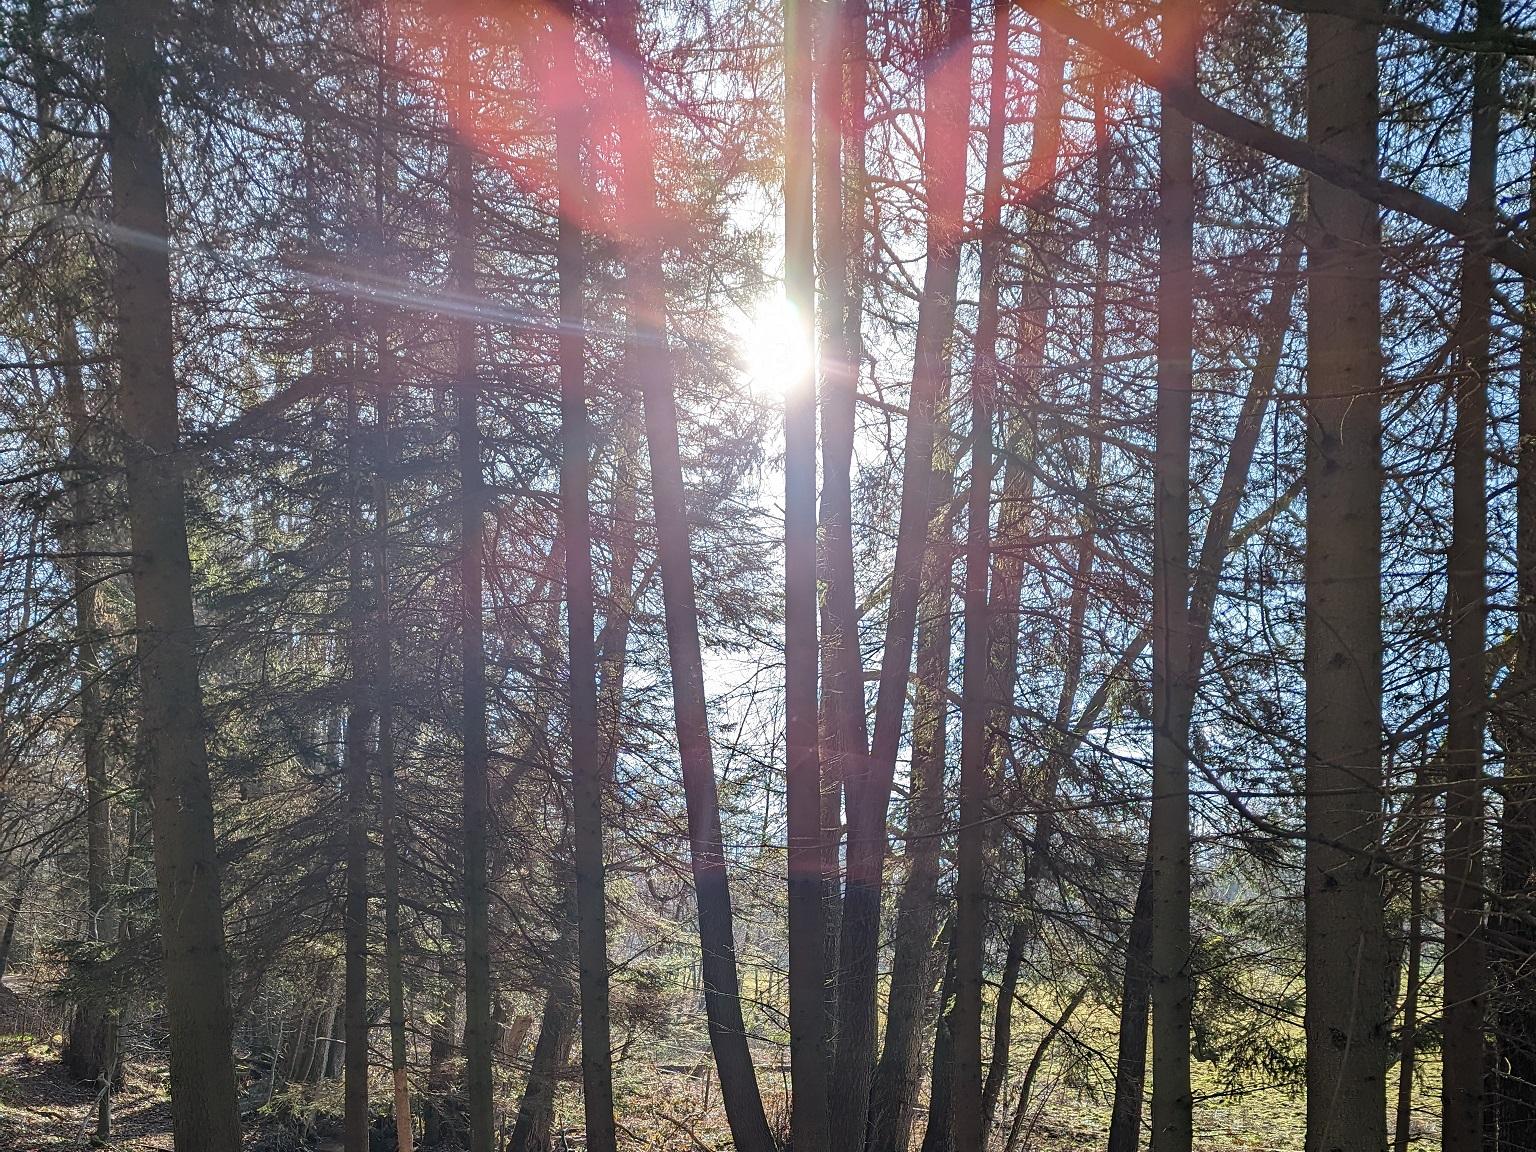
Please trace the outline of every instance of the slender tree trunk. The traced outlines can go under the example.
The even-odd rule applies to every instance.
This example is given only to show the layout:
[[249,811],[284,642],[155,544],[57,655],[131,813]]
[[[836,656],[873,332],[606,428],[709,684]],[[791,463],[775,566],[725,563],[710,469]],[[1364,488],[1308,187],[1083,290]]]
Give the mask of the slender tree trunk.
[[[1182,713],[1189,716],[1199,684],[1224,557],[1242,537],[1233,528],[1274,387],[1297,286],[1306,198],[1300,194],[1277,263],[1274,282],[1260,327],[1259,348],[1201,548],[1190,594],[1188,677],[1183,687],[1190,703],[1177,702]],[[1150,872],[1143,873],[1127,945],[1115,1087],[1108,1152],[1134,1152],[1140,1141],[1151,977],[1137,966],[1150,964],[1151,917]]]
[[364,596],[364,531],[361,512],[363,483],[357,386],[349,382],[347,400],[347,459],[349,555],[348,568],[348,643],[350,650],[350,696],[344,741],[345,877],[344,935],[345,962],[343,1027],[344,1037],[343,1135],[346,1152],[366,1152],[368,1137],[368,1012],[367,1008],[368,874],[367,798],[369,790],[367,752],[372,716],[371,670],[367,650],[368,619]]
[[15,938],[16,930],[25,899],[36,865],[36,861],[23,867],[19,874],[6,907],[6,916],[3,931],[0,931],[0,980],[4,979]]
[[[1393,1147],[1394,1152],[1407,1152],[1411,1137],[1413,1086],[1421,982],[1423,894],[1422,875],[1416,870],[1410,878],[1410,901],[1408,919],[1406,987],[1403,1001],[1397,1093]],[[1414,865],[1420,866],[1419,853],[1415,851]]]
[[[1373,1151],[1385,1147],[1385,1068],[1389,1019],[1383,887],[1374,855],[1381,835],[1381,468],[1380,233],[1377,207],[1314,176],[1309,179],[1307,350],[1306,730],[1306,950],[1307,1146],[1320,1152]],[[1329,155],[1374,173],[1377,166],[1379,103],[1376,24],[1363,20],[1308,14],[1308,140]]]
[[[1157,443],[1154,478],[1152,680],[1153,774],[1149,849],[1152,865],[1152,1024],[1153,1028],[1152,1141],[1154,1152],[1189,1152],[1192,1140],[1192,1105],[1190,1052],[1192,995],[1190,905],[1191,869],[1188,735],[1193,695],[1189,693],[1190,487],[1189,473],[1193,339],[1193,173],[1192,124],[1165,102],[1160,128],[1160,193],[1157,391]],[[1164,67],[1194,84],[1199,15],[1197,5],[1175,1],[1162,5]]]
[[[465,943],[464,967],[466,995],[464,1025],[465,1075],[471,1152],[496,1152],[493,1083],[494,1038],[491,1020],[488,851],[489,781],[487,738],[487,695],[483,621],[484,517],[485,496],[479,416],[477,325],[467,317],[456,322],[457,430],[461,490],[462,688],[464,756],[463,805]],[[451,275],[460,298],[473,299],[476,284],[471,91],[468,77],[472,13],[464,12],[452,29],[451,61],[458,113],[451,153],[450,198],[455,231]]]
[[[562,522],[566,543],[566,596],[570,669],[569,688],[575,901],[577,912],[583,1096],[587,1146],[595,1152],[613,1152],[617,1145],[612,1068],[603,843],[604,772],[599,749],[598,682],[589,495],[592,437],[587,408],[582,292],[585,267],[579,205],[584,193],[581,166],[582,110],[573,99],[555,101],[556,166],[561,206],[556,251],[559,289],[562,464],[560,489]],[[551,44],[555,70],[575,75],[574,27],[564,12],[553,14]]]
[[962,243],[969,86],[970,12],[964,0],[930,4],[934,34],[927,62],[924,165],[928,196],[928,228],[923,290],[919,301],[914,369],[908,401],[899,522],[870,757],[845,774],[848,830],[847,867],[840,940],[836,1051],[829,1092],[838,1105],[833,1115],[833,1147],[861,1148],[867,1123],[876,1034],[879,927],[887,837],[887,815],[896,759],[900,745],[915,638],[915,622],[931,512],[931,484],[935,405],[947,364]]
[[[990,566],[993,459],[993,413],[995,406],[995,349],[979,344],[971,389],[971,449],[963,601],[964,616],[960,769],[960,804],[956,863],[955,1004],[950,1022],[954,1048],[953,1093],[953,1140],[958,1149],[984,1149],[981,1027],[987,911],[984,896],[984,823],[990,804],[988,769],[991,673],[989,648],[988,581]],[[968,113],[971,16],[969,0],[951,0],[947,5],[948,40],[957,58],[946,65],[964,72]],[[996,293],[987,280],[995,277],[998,241],[995,225],[983,241],[982,328],[990,313],[995,341]],[[998,26],[992,69],[1006,71],[1007,18]],[[1000,178],[1000,155],[993,173],[990,144],[988,178]],[[995,10],[1006,15],[1006,3]]]
[[[1518,451],[1516,465],[1516,644],[1511,673],[1501,689],[1495,728],[1505,752],[1503,814],[1501,819],[1499,950],[1501,972],[1510,974],[1501,992],[1497,1015],[1500,1056],[1498,1067],[1498,1148],[1502,1151],[1536,1147],[1536,999],[1529,982],[1516,976],[1536,953],[1536,928],[1531,919],[1536,878],[1536,280],[1525,278],[1519,353]],[[1536,168],[1534,164],[1529,177],[1529,196],[1536,202]]]
[[908,802],[907,873],[897,907],[885,1037],[875,1075],[872,1097],[869,1143],[870,1152],[904,1152],[909,1145],[914,1108],[921,1082],[922,1031],[932,1024],[928,1012],[937,972],[934,936],[938,921],[941,835],[943,819],[952,618],[951,605],[955,553],[950,510],[955,482],[949,430],[948,400],[941,401],[937,417],[932,486],[936,511],[924,577],[924,594],[919,615],[912,739],[912,771]]
[[1023,1129],[1023,1122],[1028,1113],[1033,1087],[1048,1050],[1065,1028],[1071,1017],[1086,997],[1090,986],[1082,985],[1037,1044],[1024,1076],[1005,1144],[1005,1152],[1015,1152]]
[[424,1139],[428,1147],[441,1143],[446,1115],[444,1103],[452,1088],[451,1062],[459,1040],[459,989],[465,984],[461,957],[457,947],[461,921],[456,913],[445,911],[442,917],[443,944],[437,958],[437,979],[440,998],[432,1019],[429,1036],[428,1071],[426,1086],[427,1100],[424,1121]]
[[[1011,456],[1005,474],[999,517],[999,538],[1006,534],[1012,547],[989,558],[992,586],[988,607],[990,645],[988,649],[987,724],[983,756],[989,768],[1001,774],[1018,674],[1019,634],[1018,615],[1025,553],[1018,539],[1026,522],[1034,469],[1017,464]],[[974,374],[976,387],[991,398],[1000,388],[998,349],[1002,266],[1006,245],[1002,226],[1004,154],[1010,54],[1011,4],[994,4],[981,232],[980,286]],[[1066,41],[1052,32],[1041,30],[1032,139],[1025,181],[1033,230],[1043,237],[1047,228],[1047,205],[1059,163]],[[1027,920],[1018,920],[1010,931],[1000,993],[994,1009],[992,1056],[981,1091],[982,1133],[989,1135],[1009,1060],[1013,995],[1030,930]],[[1035,274],[1027,279],[1024,323],[1028,349],[1020,359],[1033,366],[1044,359],[1045,319],[1052,291],[1042,258]],[[1056,791],[1055,775],[1048,772],[1033,848],[1026,863],[1024,906],[1030,905],[1042,855],[1049,840],[1051,820],[1048,810]],[[1073,604],[1086,603],[1085,588],[1074,589]],[[1034,417],[1026,408],[1019,423],[1028,426]],[[1026,405],[1036,397],[1027,389]],[[1091,556],[1091,546],[1079,550]],[[1052,756],[1053,773],[1059,758]],[[1095,326],[1102,321],[1096,309]]]
[[119,403],[124,440],[145,752],[145,779],[153,807],[155,864],[170,1043],[173,1130],[178,1148],[236,1152],[240,1138],[214,817],[204,734],[183,487],[177,462],[178,424],[169,257],[158,239],[168,238],[157,35],[168,32],[172,15],[167,0],[125,0],[95,9],[104,34],[106,99],[114,222],[122,238],[150,237],[150,242],[119,241],[114,283],[118,325]]
[[[815,312],[819,346],[823,481],[820,502],[821,566],[824,585],[821,624],[824,726],[827,734],[826,785],[836,788],[845,758],[867,752],[867,723],[858,631],[852,531],[852,459],[859,369],[850,346],[849,324],[858,324],[850,309],[850,248],[861,241],[861,235],[850,235],[845,202],[856,190],[856,180],[844,172],[845,76],[856,64],[845,52],[858,49],[851,39],[845,0],[825,0],[820,5],[820,29],[813,38],[801,29],[798,52],[814,59],[815,261],[820,273],[820,300]],[[809,181],[806,140],[787,141],[786,161],[801,164],[800,180]],[[811,109],[803,88],[808,78],[799,76],[800,92],[794,97]],[[797,211],[810,212],[810,203],[797,206]],[[811,23],[810,12],[796,18]],[[794,61],[802,70],[808,60]]]
[[1126,952],[1121,1001],[1115,1084],[1106,1152],[1135,1152],[1140,1147],[1147,1051],[1147,1032],[1151,998],[1152,896],[1152,875],[1150,856],[1142,872],[1125,946]]
[[[393,628],[390,543],[391,527],[391,484],[396,465],[393,435],[394,402],[392,376],[396,368],[388,312],[381,307],[375,313],[377,457],[374,475],[375,535],[374,545],[376,630],[373,675],[378,728],[376,751],[380,789],[379,820],[381,835],[385,936],[385,954],[393,1105],[398,1152],[413,1152],[414,1132],[408,1075],[408,1056],[399,889],[399,832],[394,732]],[[395,180],[392,125],[396,114],[394,84],[397,46],[394,6],[384,5],[380,14],[379,76],[375,166],[375,197],[376,255],[383,277],[391,274],[391,240],[388,215]]]
[[946,965],[940,985],[931,1067],[928,1117],[920,1152],[954,1152],[956,1145],[954,1134],[954,1080],[955,1062],[952,1002],[955,991],[956,953],[953,919],[946,927],[942,941],[946,957]]
[[[823,911],[822,796],[818,712],[816,450],[816,393],[814,368],[809,365],[802,378],[792,382],[785,395],[785,627],[786,759],[791,1137],[795,1147],[810,1152],[828,1152],[829,1142]],[[814,16],[809,0],[784,0],[785,135],[784,220],[787,298],[809,342],[816,308],[814,244],[812,62]],[[847,730],[848,700],[834,703],[834,727]]]
[[[1447,1152],[1483,1152],[1485,1018],[1487,994],[1486,946],[1483,931],[1483,757],[1488,699],[1487,646],[1487,446],[1492,290],[1490,259],[1486,252],[1468,243],[1463,255],[1460,324],[1455,352],[1452,523],[1447,582],[1449,681],[1446,749],[1445,910],[1442,1112],[1443,1145]],[[1500,108],[1500,58],[1484,52],[1475,57],[1467,212],[1491,232],[1494,217]],[[1478,27],[1492,33],[1501,25],[1501,0],[1478,0]]]
[[628,324],[627,370],[642,394],[677,735],[686,802],[709,1031],[731,1130],[739,1152],[770,1152],[774,1144],[765,1118],[742,1015],[730,893],[712,756],[672,372],[665,325],[665,289],[656,245],[660,234],[653,148],[634,0],[616,0],[604,10],[606,33],[613,50],[615,83],[622,112],[617,132],[622,163],[621,204],[633,238],[625,253]]

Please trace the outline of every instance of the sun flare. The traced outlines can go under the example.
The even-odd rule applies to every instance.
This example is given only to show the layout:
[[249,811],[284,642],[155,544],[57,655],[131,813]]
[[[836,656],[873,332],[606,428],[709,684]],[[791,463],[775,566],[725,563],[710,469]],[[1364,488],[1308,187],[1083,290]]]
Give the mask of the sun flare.
[[752,391],[765,396],[782,396],[803,385],[813,365],[814,343],[809,326],[780,291],[763,296],[747,313],[738,344],[738,356]]

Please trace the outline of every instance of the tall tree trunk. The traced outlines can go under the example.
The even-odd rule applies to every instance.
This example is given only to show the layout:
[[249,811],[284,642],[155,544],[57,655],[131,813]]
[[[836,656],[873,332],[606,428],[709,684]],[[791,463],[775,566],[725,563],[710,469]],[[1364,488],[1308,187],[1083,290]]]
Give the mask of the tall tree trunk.
[[[1519,350],[1518,452],[1516,463],[1516,645],[1511,671],[1502,688],[1494,729],[1505,751],[1503,812],[1500,833],[1500,916],[1497,920],[1500,971],[1508,975],[1500,996],[1497,1017],[1500,1054],[1498,1066],[1498,1146],[1500,1151],[1536,1147],[1536,999],[1529,982],[1516,976],[1536,953],[1536,922],[1532,922],[1532,893],[1536,888],[1536,278],[1525,278]],[[1536,202],[1536,167],[1534,163],[1529,178],[1529,196]]]
[[[1385,1146],[1385,1064],[1389,1019],[1383,886],[1374,855],[1381,835],[1381,485],[1380,231],[1377,207],[1314,176],[1309,178],[1307,345],[1306,731],[1306,1061],[1308,1147],[1323,1152],[1379,1149]],[[1311,13],[1307,18],[1308,140],[1332,158],[1376,172],[1379,111],[1376,23]]]
[[[820,5],[820,27],[814,38],[801,31],[798,52],[814,59],[814,257],[820,276],[820,300],[815,315],[819,343],[822,485],[820,501],[821,567],[824,588],[821,613],[822,695],[827,752],[824,768],[829,795],[836,798],[847,758],[866,754],[868,738],[855,586],[852,526],[852,463],[859,371],[850,328],[859,322],[850,305],[850,251],[863,242],[861,225],[855,232],[848,219],[847,199],[859,195],[860,156],[843,155],[849,110],[845,108],[845,84],[855,67],[862,67],[862,43],[855,44],[845,0],[825,0]],[[786,141],[786,163],[804,164],[806,141]],[[830,828],[839,822],[840,804],[830,800]],[[797,99],[811,104],[802,89]],[[809,182],[808,168],[798,178]],[[809,202],[797,210],[811,211]]]
[[962,242],[969,89],[970,19],[964,0],[950,0],[949,8],[935,0],[930,4],[932,44],[927,56],[924,169],[929,198],[924,283],[919,303],[914,368],[908,400],[899,521],[870,756],[845,775],[848,833],[847,868],[840,937],[836,1051],[829,1092],[838,1105],[833,1117],[833,1147],[862,1148],[869,1108],[876,1030],[879,927],[887,837],[887,813],[903,725],[915,636],[915,621],[930,519],[935,402],[947,367],[947,349],[954,326],[955,299]]
[[[1276,380],[1297,286],[1306,201],[1300,194],[1278,259],[1273,284],[1260,326],[1259,343],[1253,371],[1232,437],[1232,443],[1208,522],[1190,592],[1188,677],[1181,688],[1189,702],[1177,701],[1181,713],[1190,716],[1200,679],[1224,558],[1240,539],[1234,525]],[[1139,1145],[1146,1061],[1147,1027],[1151,988],[1149,971],[1152,923],[1150,871],[1143,871],[1127,943],[1115,1085],[1108,1152],[1132,1152]]]
[[[991,673],[988,580],[990,572],[993,463],[993,416],[996,400],[997,261],[1000,245],[1002,124],[989,125],[982,253],[982,292],[975,367],[971,381],[971,446],[963,598],[964,613],[960,769],[960,803],[956,861],[955,1000],[951,1023],[954,1048],[953,1095],[953,1140],[958,1149],[985,1149],[981,1030],[987,909],[984,897],[985,819],[991,802],[988,772]],[[971,13],[969,0],[950,0],[947,6],[948,40],[956,57],[946,65],[963,73],[968,136]],[[1006,80],[1009,23],[1007,1],[997,4],[992,58],[994,111],[998,110]]]
[[[811,1152],[828,1152],[830,1145],[828,1102],[823,906],[822,795],[818,713],[816,447],[816,394],[814,366],[810,366],[785,392],[785,646],[787,859],[791,1108],[791,1138],[796,1148]],[[814,14],[809,0],[784,0],[785,135],[784,218],[786,295],[808,343],[816,310],[816,274],[814,252],[812,53]],[[846,729],[850,700],[833,703],[834,727]]]
[[665,289],[657,246],[660,240],[654,156],[634,0],[614,0],[604,12],[621,112],[617,133],[622,161],[621,218],[629,223],[631,242],[626,248],[627,370],[642,394],[677,736],[687,811],[709,1031],[732,1135],[740,1152],[771,1152],[773,1141],[765,1117],[742,1014],[731,901],[712,755],[673,380],[665,323]]
[[[989,601],[988,706],[985,759],[991,769],[1001,774],[1018,674],[1020,600],[1025,559],[1020,536],[1026,523],[1034,470],[1011,455],[1004,476],[998,536],[1008,535],[1009,549],[990,558],[992,589]],[[979,385],[990,395],[999,389],[998,350],[1002,260],[1005,248],[1002,226],[1004,150],[1008,91],[1010,4],[995,4],[983,201],[980,303],[974,371]],[[1060,152],[1066,41],[1042,27],[1035,96],[1034,126],[1025,181],[1032,228],[1044,237]],[[1008,1065],[1014,989],[1030,934],[1030,922],[1020,918],[1010,931],[1000,991],[994,1010],[992,1055],[982,1090],[982,1131],[989,1135]],[[1019,358],[1029,366],[1043,363],[1051,286],[1043,258],[1037,257],[1036,273],[1027,279],[1023,312],[1027,349]],[[1023,900],[1027,915],[1050,834],[1060,757],[1053,755],[1042,795],[1034,843],[1027,857]],[[1087,591],[1085,578],[1074,587],[1072,619],[1080,624]],[[1028,429],[1035,417],[1028,407],[1039,399],[1033,388],[1026,390],[1019,422]],[[1069,708],[1077,671],[1067,676],[1062,693]],[[1091,533],[1086,534],[1079,558],[1092,557]],[[1102,307],[1094,309],[1095,340],[1102,326]],[[1081,663],[1081,650],[1067,660],[1070,667]]]
[[[398,1152],[413,1152],[414,1132],[408,1075],[408,1056],[399,887],[399,832],[394,734],[393,631],[390,542],[391,530],[391,484],[396,465],[393,439],[395,359],[388,311],[381,306],[375,313],[376,372],[375,393],[377,452],[374,475],[375,538],[374,543],[376,629],[373,674],[378,729],[376,751],[380,789],[379,820],[381,835],[386,971],[393,1107]],[[379,13],[378,120],[375,136],[375,255],[382,276],[391,274],[391,239],[388,214],[395,183],[393,122],[396,116],[394,80],[397,50],[394,5],[384,5]]]
[[347,389],[347,463],[349,548],[347,630],[350,659],[349,701],[344,742],[344,823],[345,859],[343,1032],[344,1036],[343,1137],[346,1152],[366,1152],[368,1139],[368,1012],[367,1007],[368,881],[367,797],[369,789],[367,755],[372,716],[371,665],[367,650],[368,623],[364,587],[364,529],[362,519],[363,472],[361,460],[358,386],[350,380]]
[[[1152,1140],[1154,1152],[1189,1152],[1192,1140],[1192,1105],[1190,1052],[1192,995],[1190,906],[1191,866],[1188,738],[1193,695],[1189,692],[1190,490],[1189,468],[1192,402],[1194,217],[1192,124],[1165,102],[1160,127],[1160,196],[1157,379],[1157,439],[1154,475],[1152,676],[1153,760],[1149,849],[1152,866],[1152,1025],[1153,1029]],[[1162,63],[1172,73],[1195,83],[1199,10],[1195,3],[1170,0],[1162,8]]]
[[[603,803],[606,779],[599,748],[598,682],[589,495],[592,441],[584,376],[583,285],[585,267],[579,205],[584,194],[581,166],[583,109],[573,99],[556,99],[554,108],[557,176],[561,206],[556,249],[560,316],[559,354],[562,454],[560,486],[562,526],[565,534],[574,866],[577,919],[583,1096],[587,1146],[595,1152],[614,1152],[617,1145],[612,1067],[603,842]],[[551,44],[555,70],[575,76],[574,27],[565,12],[553,13]]]
[[928,1011],[937,972],[934,936],[938,921],[941,835],[943,820],[952,617],[951,606],[955,554],[950,510],[955,482],[949,430],[949,403],[941,400],[937,417],[932,486],[936,511],[924,577],[924,594],[919,614],[912,738],[912,768],[907,807],[907,872],[897,906],[885,1036],[874,1078],[868,1146],[872,1152],[904,1152],[909,1145],[914,1108],[921,1082],[922,1031],[931,1025]]
[[1106,1152],[1136,1152],[1140,1146],[1146,1066],[1148,1020],[1151,1000],[1153,915],[1151,858],[1150,854],[1141,876],[1126,942],[1114,1090]]
[[124,439],[147,785],[153,808],[155,866],[170,1042],[173,1132],[179,1148],[237,1152],[240,1138],[214,817],[204,736],[191,573],[178,454],[178,424],[166,194],[161,143],[159,35],[168,32],[172,16],[167,0],[124,0],[96,7],[105,53],[104,87],[110,134],[111,191],[118,246],[113,286],[118,318],[119,403]]
[[[457,440],[461,489],[462,691],[464,756],[463,803],[465,942],[464,966],[466,995],[464,1025],[465,1077],[471,1152],[496,1152],[493,1088],[494,1033],[492,1029],[487,834],[489,815],[489,776],[487,738],[487,697],[483,607],[484,546],[483,525],[485,498],[479,416],[477,325],[467,317],[456,322]],[[451,152],[450,197],[454,228],[451,275],[460,298],[474,298],[476,278],[472,137],[472,89],[468,77],[472,12],[464,11],[452,28],[451,63],[457,118]]]
[[[1462,256],[1460,333],[1455,348],[1452,528],[1447,564],[1447,594],[1449,677],[1446,752],[1447,787],[1445,839],[1442,1126],[1445,1152],[1483,1152],[1485,1017],[1487,993],[1486,946],[1483,933],[1483,757],[1488,699],[1487,644],[1487,446],[1492,291],[1491,266],[1487,251],[1468,243]],[[1491,232],[1494,223],[1500,107],[1500,57],[1481,52],[1475,57],[1467,213]],[[1478,26],[1493,35],[1501,25],[1501,0],[1477,0]]]

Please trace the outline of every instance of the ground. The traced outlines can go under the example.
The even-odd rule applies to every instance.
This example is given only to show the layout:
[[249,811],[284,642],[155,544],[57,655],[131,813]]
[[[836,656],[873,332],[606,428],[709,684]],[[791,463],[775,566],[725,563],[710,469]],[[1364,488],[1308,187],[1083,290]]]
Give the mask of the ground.
[[[54,1042],[27,1036],[0,1036],[0,1152],[51,1152],[85,1147],[93,1130],[94,1092],[75,1083],[61,1066]],[[114,1096],[113,1123],[116,1146],[136,1152],[171,1152],[169,1107],[162,1068],[151,1067],[129,1071],[122,1089]]]

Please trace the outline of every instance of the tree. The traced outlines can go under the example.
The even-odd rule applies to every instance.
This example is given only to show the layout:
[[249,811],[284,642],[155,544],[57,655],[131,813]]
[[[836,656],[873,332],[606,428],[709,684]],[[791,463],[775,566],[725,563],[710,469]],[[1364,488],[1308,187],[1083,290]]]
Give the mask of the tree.
[[120,377],[118,407],[124,435],[146,778],[153,816],[156,883],[170,1036],[173,1123],[177,1148],[236,1152],[240,1143],[218,861],[199,683],[199,646],[193,612],[183,488],[175,457],[179,439],[170,270],[165,243],[168,233],[156,41],[170,31],[170,5],[154,0],[98,6],[105,52],[105,100],[110,129],[111,184],[117,265],[114,280]]
[[[1308,185],[1307,349],[1306,726],[1306,1054],[1308,1146],[1321,1150],[1382,1148],[1385,1144],[1385,1099],[1387,955],[1381,872],[1375,856],[1381,830],[1381,468],[1380,227],[1376,205],[1315,175]],[[1373,172],[1377,163],[1378,83],[1376,26],[1369,21],[1314,13],[1307,17],[1308,143],[1341,163]]]

